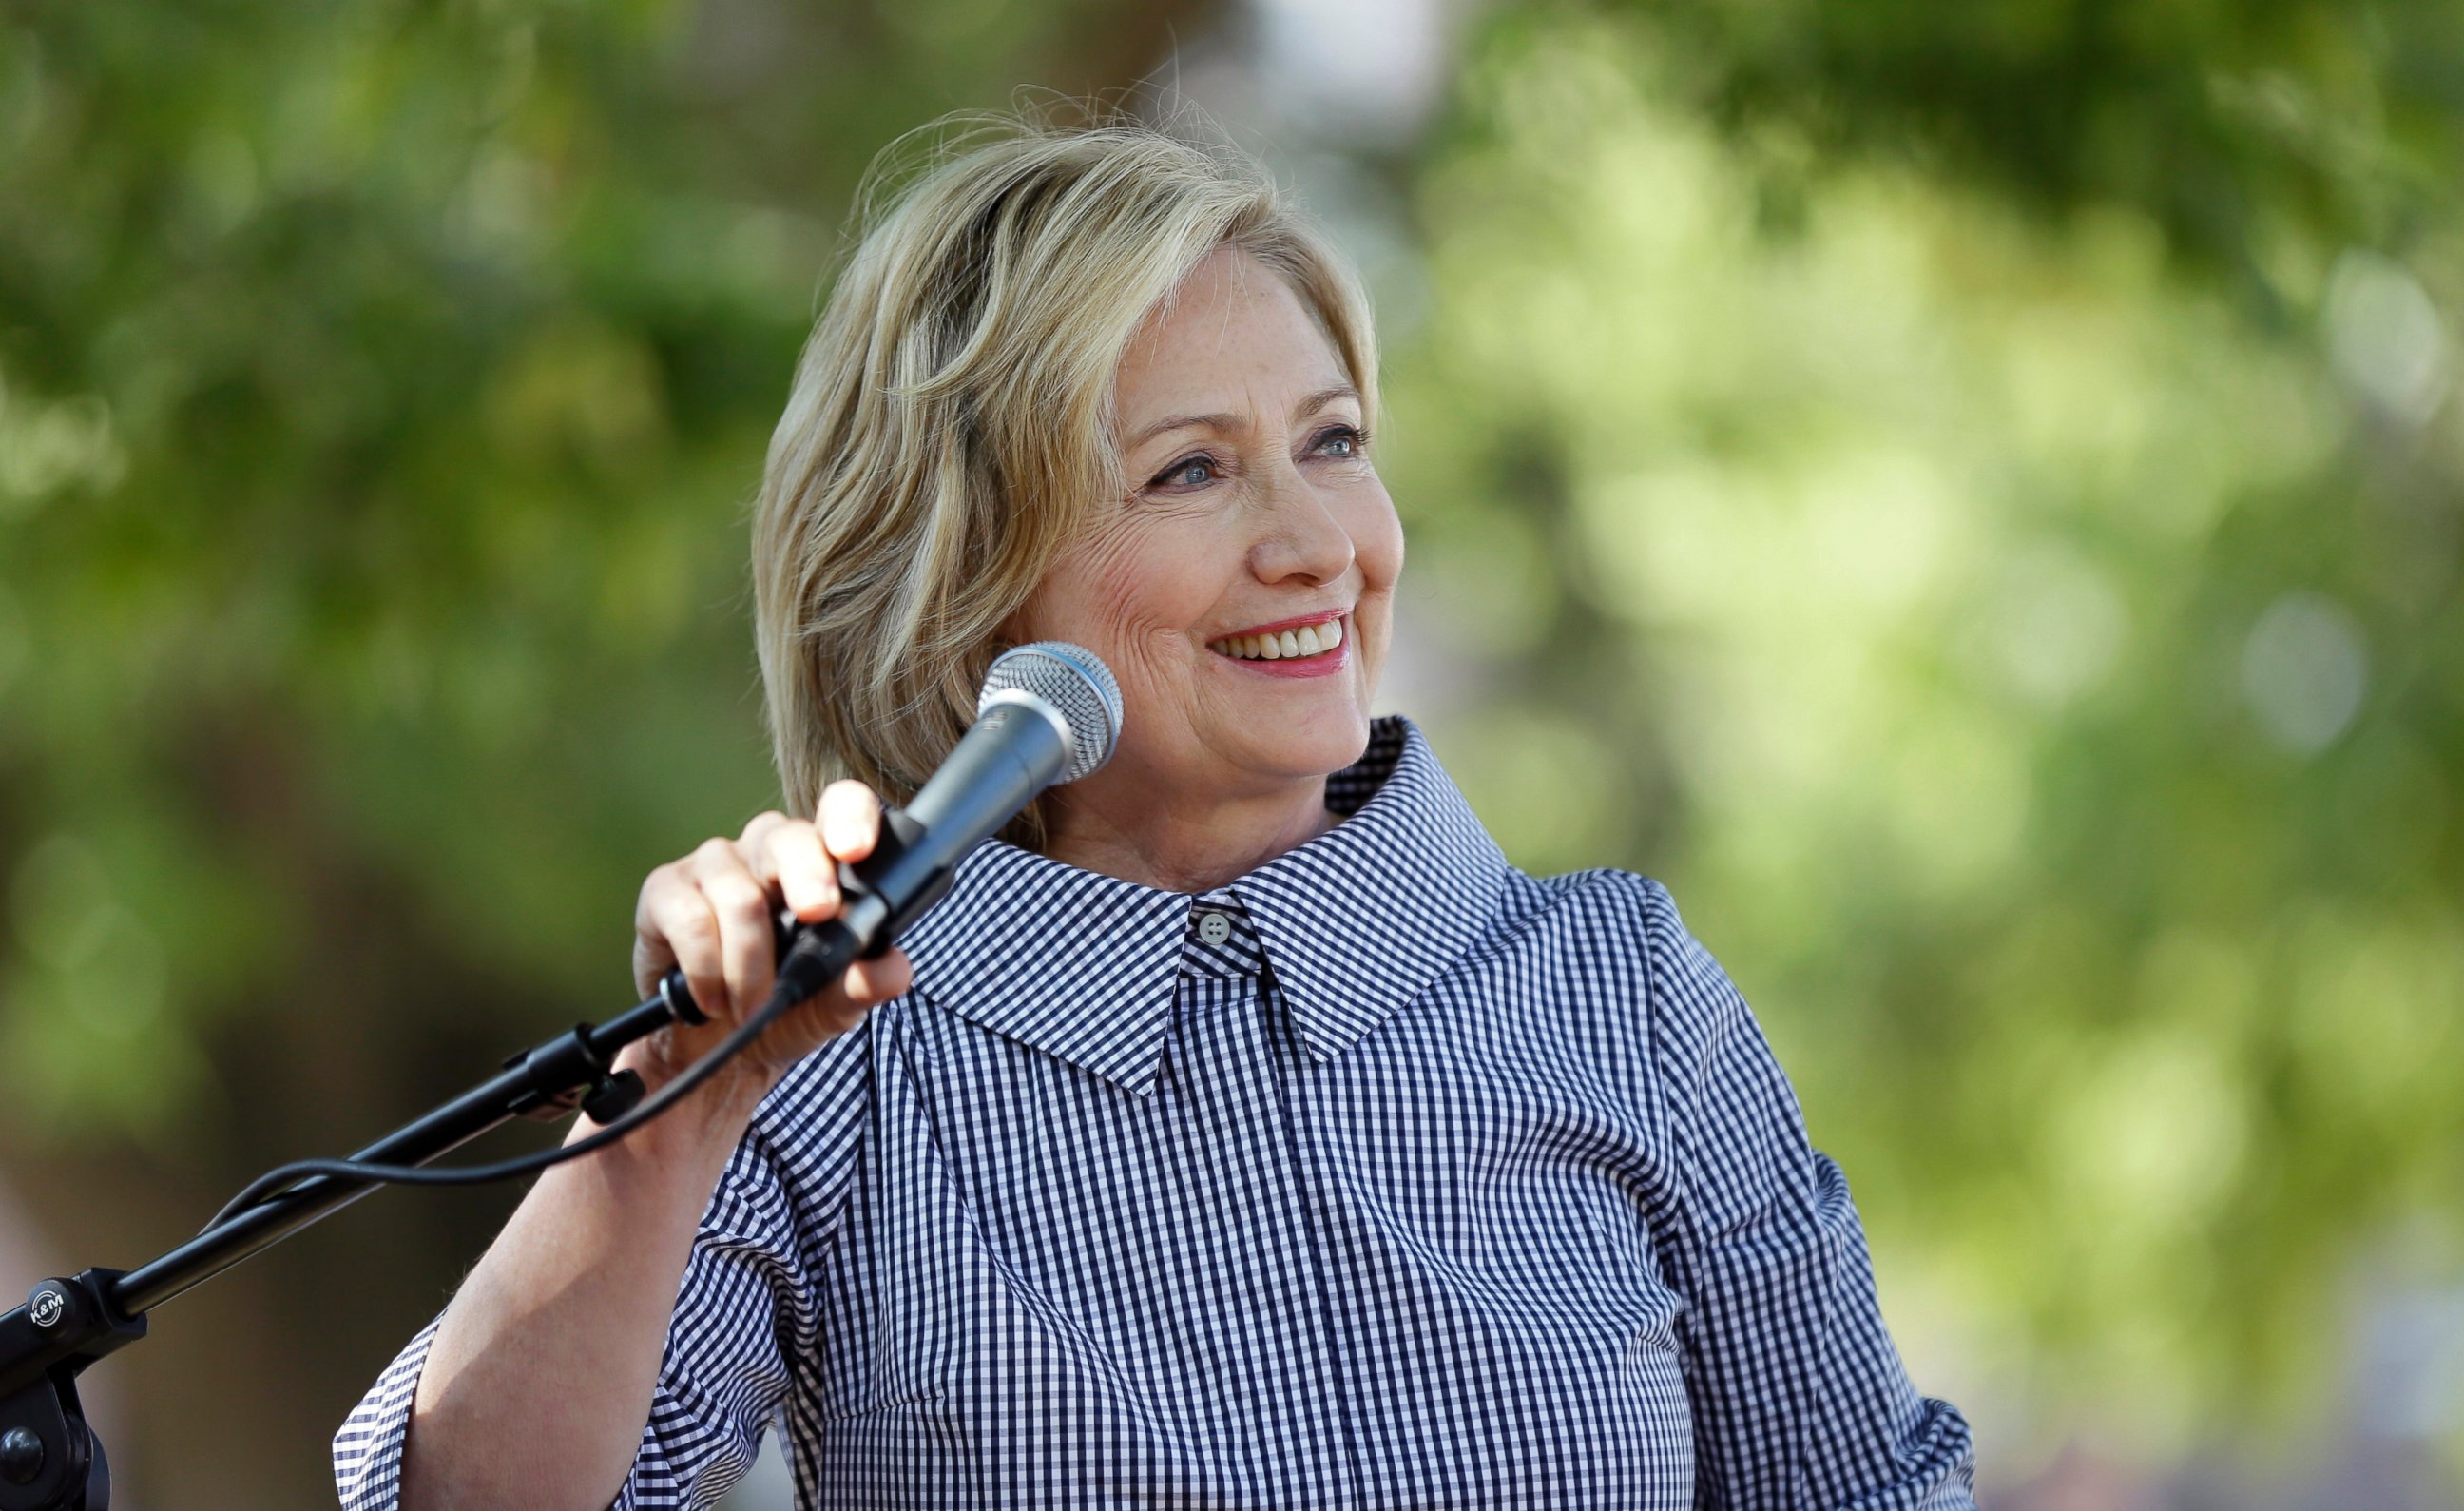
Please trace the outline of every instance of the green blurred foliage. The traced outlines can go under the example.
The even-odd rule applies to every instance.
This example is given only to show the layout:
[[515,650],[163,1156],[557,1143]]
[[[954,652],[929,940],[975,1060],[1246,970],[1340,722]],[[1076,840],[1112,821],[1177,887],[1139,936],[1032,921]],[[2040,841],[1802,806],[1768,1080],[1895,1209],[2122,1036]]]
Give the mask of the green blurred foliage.
[[2459,91],[2464,91],[2464,7],[2412,0],[2231,0],[2152,5],[2137,0],[1769,0],[1753,5],[1689,5],[1678,0],[1604,0],[1596,11],[1643,20],[1674,66],[1658,76],[1658,98],[1715,123],[1776,178],[1832,158],[1879,151],[2040,212],[2111,204],[2137,210],[2166,233],[2177,255],[2262,293],[2285,275],[2277,260],[2324,244],[2387,244],[2446,219],[2459,154]]
[[195,1030],[250,994],[335,989],[300,977],[318,872],[336,855],[402,878],[464,961],[540,997],[603,1001],[625,989],[631,893],[649,867],[772,801],[747,633],[741,518],[858,171],[891,137],[954,105],[1001,106],[1020,77],[1082,90],[1126,84],[1160,52],[1175,8],[957,0],[820,10],[772,5],[363,4],[44,6],[0,30],[0,747],[16,928],[0,960],[0,1057],[17,1070],[19,1128],[71,1136],[97,1122],[174,1133],[206,1091]]
[[[1818,1139],[1843,1161],[1876,1238],[1890,1309],[1921,1368],[2014,1406],[1987,1413],[2170,1453],[2221,1420],[2302,1402],[2334,1384],[2341,1280],[2371,1252],[2456,1274],[2464,1207],[2464,856],[2455,821],[2464,698],[2464,414],[2452,397],[2464,52],[2388,59],[2367,16],[2327,24],[2299,60],[2418,107],[2369,119],[2358,164],[2414,154],[2416,173],[2311,185],[2221,113],[2195,133],[2177,121],[2231,60],[2171,52],[2149,76],[2101,77],[2059,38],[2095,8],[1796,6],[1646,15],[1501,12],[1478,34],[1454,115],[1417,177],[1429,314],[1394,367],[1388,478],[1408,511],[1441,657],[1474,688],[1437,734],[1508,851],[1534,869],[1622,863],[1661,877],[1771,1028]],[[2112,166],[2087,140],[2031,136],[2035,113],[2089,100],[2124,140],[2188,134],[2161,171]],[[1770,117],[1726,113],[1798,69],[1830,131],[1774,167]],[[2273,227],[2265,272],[2189,204],[2235,204],[2236,237]],[[1953,40],[2033,16],[1969,77]]]

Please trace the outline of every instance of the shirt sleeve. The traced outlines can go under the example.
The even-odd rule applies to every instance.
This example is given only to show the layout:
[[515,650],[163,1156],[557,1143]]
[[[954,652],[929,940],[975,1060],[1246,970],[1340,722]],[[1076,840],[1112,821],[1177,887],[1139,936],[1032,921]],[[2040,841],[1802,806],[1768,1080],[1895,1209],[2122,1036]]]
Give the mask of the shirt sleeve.
[[1676,1196],[1654,1224],[1670,1278],[1689,1303],[1680,1324],[1696,1441],[1698,1506],[1727,1508],[1896,1508],[1973,1511],[1973,1448],[1969,1425],[1953,1406],[1917,1393],[1881,1320],[1867,1245],[1840,1169],[1809,1144],[1795,1098],[1753,1015],[1721,967],[1685,929],[1673,900],[1658,881],[1643,880],[1652,1045],[1665,1103]]
[[[818,1314],[806,1249],[834,1222],[852,1170],[866,1091],[859,1045],[825,1050],[810,1057],[769,1100],[725,1167],[696,1233],[671,1317],[641,1445],[610,1511],[715,1506],[754,1462],[761,1437],[784,1408],[791,1378],[787,1360],[814,1344]],[[441,1313],[400,1354],[350,1413],[332,1443],[341,1511],[396,1511],[408,1413]],[[791,1194],[767,1127],[781,1123],[801,1128],[797,1147],[813,1139],[810,1179]],[[820,1228],[800,1220],[799,1200],[820,1204],[803,1211],[826,1217]]]
[[764,1432],[781,1414],[791,1380],[786,1361],[808,1341],[815,1312],[788,1200],[758,1127],[738,1149],[715,1191],[691,1252],[637,1455],[610,1511],[713,1506],[752,1466]]
[[332,1455],[341,1511],[390,1511],[398,1504],[400,1470],[408,1415],[416,1387],[443,1313],[439,1313],[407,1344],[351,1411],[332,1441]]

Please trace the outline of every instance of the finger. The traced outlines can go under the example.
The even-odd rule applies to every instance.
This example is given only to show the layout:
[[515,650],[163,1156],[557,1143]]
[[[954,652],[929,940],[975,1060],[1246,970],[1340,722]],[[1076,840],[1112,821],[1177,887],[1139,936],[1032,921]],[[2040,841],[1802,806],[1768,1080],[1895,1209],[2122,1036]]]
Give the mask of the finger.
[[646,1001],[657,992],[668,969],[677,964],[674,953],[664,937],[645,931],[647,918],[637,915],[632,967],[638,994]]
[[913,979],[912,965],[903,951],[894,948],[878,959],[857,961],[850,966],[843,978],[847,995],[852,1002],[870,1005],[887,1001],[909,989]]
[[860,860],[872,852],[883,809],[878,797],[867,785],[849,778],[832,782],[824,791],[820,806],[820,827],[825,847],[830,855],[848,861]]
[[[727,1005],[719,922],[696,882],[678,866],[663,867],[646,884],[637,922],[637,959],[661,957],[683,971],[688,989],[706,1016],[719,1017]],[[644,989],[646,996],[654,989],[665,971],[661,967]]]
[[739,1020],[766,1000],[776,967],[776,935],[769,895],[750,872],[734,842],[716,838],[696,852],[695,878],[718,923],[720,958],[732,1020]]
[[770,831],[758,871],[766,871],[765,882],[775,878],[788,905],[802,922],[817,922],[836,915],[841,902],[834,864],[824,851],[820,834],[813,823],[789,820]]
[[737,859],[764,890],[776,894],[778,890],[778,878],[770,847],[779,828],[789,822],[783,815],[773,811],[757,814],[746,825],[740,836],[734,844]]
[[759,812],[748,820],[737,842],[740,849],[749,853],[762,842],[770,830],[780,825],[794,822],[781,812],[774,810]]

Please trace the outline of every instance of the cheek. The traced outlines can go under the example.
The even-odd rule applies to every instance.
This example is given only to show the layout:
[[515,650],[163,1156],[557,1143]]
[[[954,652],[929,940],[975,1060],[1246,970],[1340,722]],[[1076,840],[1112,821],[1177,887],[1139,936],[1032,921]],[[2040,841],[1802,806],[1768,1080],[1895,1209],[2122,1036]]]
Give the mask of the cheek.
[[1362,634],[1364,670],[1374,679],[1389,647],[1393,626],[1393,593],[1405,559],[1405,542],[1399,518],[1382,485],[1367,490],[1348,523],[1352,531],[1356,560],[1362,579],[1362,594],[1355,624]]
[[1355,536],[1355,547],[1364,576],[1372,589],[1391,588],[1400,574],[1405,553],[1404,537],[1398,514],[1381,487],[1377,490],[1375,505],[1363,530]]
[[1081,640],[1100,653],[1135,657],[1184,641],[1220,594],[1221,586],[1212,554],[1199,549],[1206,533],[1184,522],[1142,520],[1111,528],[1070,552],[1039,588],[1032,622],[1047,637]]
[[1340,518],[1352,540],[1364,595],[1380,596],[1391,590],[1399,576],[1404,557],[1404,539],[1399,516],[1382,483],[1373,478],[1346,494]]

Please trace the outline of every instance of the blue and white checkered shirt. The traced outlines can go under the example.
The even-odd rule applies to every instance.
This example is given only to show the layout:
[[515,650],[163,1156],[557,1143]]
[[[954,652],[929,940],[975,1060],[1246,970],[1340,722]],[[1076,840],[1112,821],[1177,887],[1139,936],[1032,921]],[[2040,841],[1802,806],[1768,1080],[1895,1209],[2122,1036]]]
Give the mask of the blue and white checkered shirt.
[[[710,1202],[680,1290],[650,1414],[618,1508],[714,1504],[775,1425],[788,1443],[800,1506],[1971,1507],[1972,1446],[1961,1414],[1913,1389],[1880,1317],[1863,1233],[1837,1167],[1809,1145],[1792,1091],[1747,1006],[1656,880],[1611,869],[1537,878],[1511,868],[1409,721],[1383,719],[1362,762],[1329,781],[1335,829],[1206,895],[1159,892],[991,841],[968,858],[950,896],[906,937],[914,988],[800,1063],[763,1103]],[[333,1445],[341,1503],[358,1511],[394,1505],[405,1423],[432,1322],[353,1411]]]

